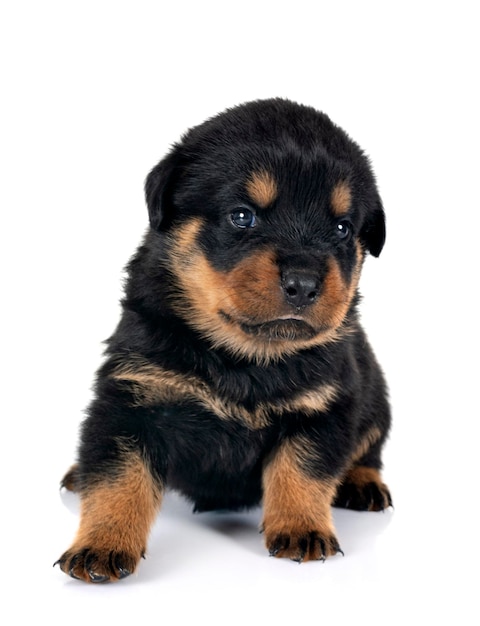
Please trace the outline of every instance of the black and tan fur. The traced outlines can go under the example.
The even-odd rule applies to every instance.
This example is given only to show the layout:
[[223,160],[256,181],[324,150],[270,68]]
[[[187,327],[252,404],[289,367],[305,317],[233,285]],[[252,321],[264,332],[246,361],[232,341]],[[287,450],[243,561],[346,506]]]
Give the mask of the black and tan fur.
[[57,561],[64,572],[89,582],[116,580],[133,573],[146,549],[149,532],[167,488],[178,490],[191,500],[196,511],[247,508],[263,504],[265,544],[270,554],[299,561],[322,560],[341,551],[332,521],[331,506],[380,511],[392,503],[381,477],[381,450],[389,430],[390,416],[383,377],[357,319],[358,283],[365,254],[380,255],[385,239],[384,213],[369,164],[359,147],[323,113],[280,99],[253,102],[230,110],[189,131],[147,177],[146,194],[151,224],[144,240],[129,264],[122,318],[108,345],[106,359],[97,376],[95,396],[83,425],[77,462],[63,479],[64,486],[81,494],[81,524],[72,546]]

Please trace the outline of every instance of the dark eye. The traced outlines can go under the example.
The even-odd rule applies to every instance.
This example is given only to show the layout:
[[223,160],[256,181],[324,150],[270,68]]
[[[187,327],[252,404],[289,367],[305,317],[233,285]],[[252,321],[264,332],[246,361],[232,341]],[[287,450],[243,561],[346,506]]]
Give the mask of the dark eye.
[[336,228],[336,233],[339,239],[344,241],[350,238],[352,231],[352,227],[351,223],[347,220],[342,220],[337,223]]
[[231,220],[234,225],[239,228],[253,228],[256,224],[256,217],[252,210],[245,207],[240,207],[232,211],[231,216]]

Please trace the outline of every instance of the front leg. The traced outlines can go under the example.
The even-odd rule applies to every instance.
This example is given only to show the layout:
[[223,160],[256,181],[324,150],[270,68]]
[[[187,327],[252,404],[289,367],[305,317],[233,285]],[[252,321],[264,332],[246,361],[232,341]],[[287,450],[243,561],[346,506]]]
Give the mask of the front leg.
[[[125,449],[119,454],[114,467],[95,476],[91,476],[86,484],[80,486],[81,508],[80,526],[73,544],[60,558],[57,562],[62,570],[74,578],[94,583],[118,580],[127,576],[133,572],[144,553],[150,528],[160,507],[162,495],[159,485],[153,478],[150,471],[141,455],[138,451]],[[63,483],[67,488],[78,490],[78,468],[73,468],[65,477]]]
[[301,437],[296,437],[284,441],[265,468],[263,478],[264,500],[264,519],[263,526],[267,548],[272,556],[289,558],[299,562],[311,560],[323,560],[342,551],[336,538],[331,509],[332,502],[335,497],[338,481],[331,476],[325,475],[313,476],[306,468],[311,446],[309,441]]

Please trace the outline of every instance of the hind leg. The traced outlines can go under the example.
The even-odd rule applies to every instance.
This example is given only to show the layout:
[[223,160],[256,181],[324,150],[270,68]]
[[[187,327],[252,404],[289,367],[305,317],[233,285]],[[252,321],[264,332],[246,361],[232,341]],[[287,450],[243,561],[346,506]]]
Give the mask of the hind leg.
[[380,471],[381,467],[381,450],[383,443],[381,439],[376,441],[371,445],[372,440],[376,439],[377,432],[370,432],[365,436],[353,457],[352,464],[346,472],[337,490],[333,506],[364,511],[380,511],[392,506],[392,500],[389,489],[383,482]]

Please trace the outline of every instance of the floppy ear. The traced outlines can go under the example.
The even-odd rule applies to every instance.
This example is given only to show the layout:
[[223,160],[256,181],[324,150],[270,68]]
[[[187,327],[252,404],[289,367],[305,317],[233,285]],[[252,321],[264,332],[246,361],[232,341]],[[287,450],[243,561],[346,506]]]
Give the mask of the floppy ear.
[[367,249],[373,256],[378,257],[382,250],[385,242],[386,234],[385,216],[381,200],[378,198],[375,208],[368,213],[362,229],[360,233],[360,237]]
[[157,164],[151,171],[147,177],[145,183],[145,193],[151,227],[155,230],[159,229],[166,216],[171,208],[172,202],[172,193],[178,172],[179,157],[178,151],[175,149]]

